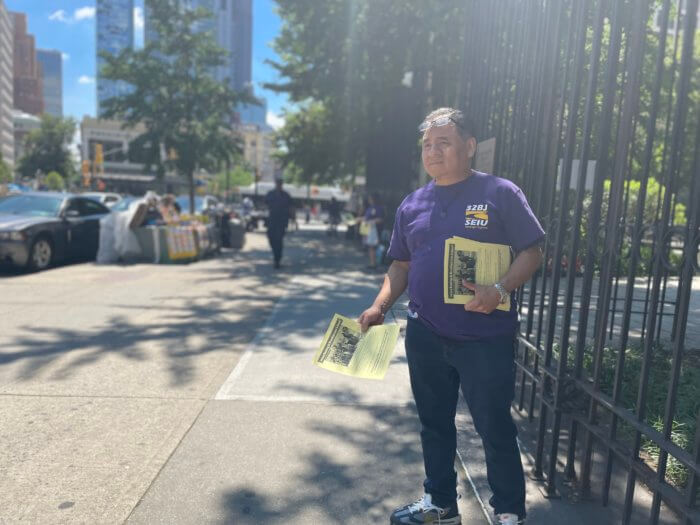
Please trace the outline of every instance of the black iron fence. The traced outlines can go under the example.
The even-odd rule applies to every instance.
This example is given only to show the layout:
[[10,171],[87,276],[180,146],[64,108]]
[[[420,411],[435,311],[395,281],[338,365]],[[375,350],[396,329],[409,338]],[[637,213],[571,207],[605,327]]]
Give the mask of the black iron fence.
[[631,522],[642,483],[650,497],[644,511],[649,523],[658,523],[662,507],[671,509],[685,523],[700,523],[700,511],[696,506],[700,469],[700,286],[698,271],[700,212],[700,75],[697,30],[698,0],[495,0],[471,3],[467,24],[460,103],[475,119],[482,139],[495,137],[494,172],[519,183],[548,233],[543,268],[521,292],[522,328],[518,356],[519,386],[516,404],[538,427],[533,477],[541,480],[545,494],[555,496],[560,481],[570,483],[584,497],[598,498],[606,505],[614,488],[619,493],[623,524]]

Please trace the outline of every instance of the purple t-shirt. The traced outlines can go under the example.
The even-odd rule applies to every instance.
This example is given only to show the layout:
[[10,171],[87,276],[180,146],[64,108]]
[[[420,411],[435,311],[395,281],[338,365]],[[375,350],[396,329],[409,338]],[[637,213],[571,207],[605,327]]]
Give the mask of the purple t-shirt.
[[474,171],[466,180],[447,186],[438,186],[432,181],[407,196],[397,210],[389,254],[395,260],[411,262],[408,278],[409,310],[440,336],[460,340],[469,340],[508,336],[514,336],[518,321],[515,297],[511,296],[511,310],[507,312],[496,310],[489,314],[465,311],[463,305],[445,304],[443,294],[443,276],[444,244],[446,239],[457,236],[477,241],[510,245],[514,252],[522,251],[544,238],[544,231],[531,210],[523,193],[514,183],[502,178]]

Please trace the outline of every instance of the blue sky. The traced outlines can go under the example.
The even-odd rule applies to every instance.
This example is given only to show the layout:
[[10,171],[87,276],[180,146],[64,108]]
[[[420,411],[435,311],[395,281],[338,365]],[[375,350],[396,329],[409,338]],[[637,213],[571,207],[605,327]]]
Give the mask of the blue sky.
[[[27,13],[29,32],[35,36],[38,48],[60,50],[64,56],[63,86],[64,96],[64,114],[80,120],[85,115],[94,116],[96,107],[95,66],[95,37],[94,0],[4,0],[9,10]],[[264,63],[265,59],[278,59],[270,45],[280,30],[280,21],[274,10],[274,0],[253,0],[253,54],[252,73],[256,94],[268,99],[268,120],[274,124],[286,101],[284,97],[262,89],[260,83],[275,80],[275,70]],[[136,46],[142,45],[143,0],[135,0]]]

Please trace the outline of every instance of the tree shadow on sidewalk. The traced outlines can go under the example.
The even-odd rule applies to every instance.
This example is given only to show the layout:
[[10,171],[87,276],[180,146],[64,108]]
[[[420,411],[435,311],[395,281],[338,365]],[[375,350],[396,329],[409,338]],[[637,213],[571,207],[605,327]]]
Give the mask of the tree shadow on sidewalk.
[[[279,494],[262,491],[254,485],[242,485],[226,491],[221,497],[220,504],[225,512],[224,523],[250,524],[299,523],[311,513],[320,519],[319,523],[358,524],[385,522],[393,509],[404,501],[419,496],[422,490],[422,459],[417,418],[412,408],[380,407],[345,407],[355,413],[360,412],[373,422],[364,427],[327,420],[322,416],[323,410],[306,424],[307,430],[329,444],[324,450],[306,452],[300,459],[305,467],[292,478],[293,490]],[[350,454],[360,460],[353,462],[329,452],[335,446],[345,449],[344,455]]]
[[[225,254],[232,264],[217,264],[211,268],[197,269],[206,275],[200,282],[226,281],[219,289],[213,292],[209,289],[198,295],[196,288],[185,297],[171,294],[156,295],[147,303],[115,301],[104,306],[116,311],[94,328],[81,328],[54,326],[38,327],[36,322],[14,328],[0,346],[0,384],[19,383],[35,380],[43,373],[45,380],[68,381],[79,369],[93,365],[110,356],[116,356],[134,364],[166,358],[170,387],[177,388],[189,385],[197,374],[197,357],[210,353],[236,351],[252,340],[263,327],[275,304],[286,291],[303,292],[303,286],[289,285],[289,275],[298,270],[317,279],[316,298],[331,310],[334,303],[356,292],[338,284],[337,273],[354,268],[357,263],[352,248],[343,243],[329,243],[320,238],[321,232],[301,232],[293,234],[290,244],[291,261],[306,254],[310,263],[303,265],[293,262],[288,271],[275,272],[265,260],[269,255],[262,250]],[[291,325],[287,323],[274,329],[303,336],[313,334],[326,327]],[[377,289],[375,279],[365,283],[366,290]],[[308,302],[293,305],[301,315]],[[149,313],[142,322],[134,311]],[[143,374],[150,375],[150,369],[144,369]]]

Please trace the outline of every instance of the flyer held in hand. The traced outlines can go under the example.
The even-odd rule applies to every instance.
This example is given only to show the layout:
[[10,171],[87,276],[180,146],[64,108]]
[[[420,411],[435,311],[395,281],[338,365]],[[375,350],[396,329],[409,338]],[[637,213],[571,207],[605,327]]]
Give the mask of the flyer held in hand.
[[313,359],[313,364],[328,370],[355,377],[370,379],[383,379],[385,375],[395,348],[399,333],[399,327],[395,324],[372,326],[363,334],[359,323],[341,315],[335,314],[326,332],[320,347]]
[[[500,280],[507,272],[511,263],[511,253],[509,245],[479,242],[455,236],[445,241],[444,260],[444,302],[448,304],[467,304],[473,299],[474,293],[463,285],[463,281],[483,285],[492,285]],[[510,311],[511,305],[509,296],[505,302],[498,305],[497,310]]]

